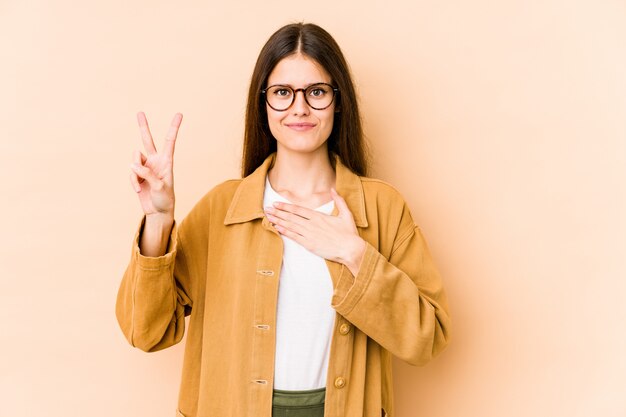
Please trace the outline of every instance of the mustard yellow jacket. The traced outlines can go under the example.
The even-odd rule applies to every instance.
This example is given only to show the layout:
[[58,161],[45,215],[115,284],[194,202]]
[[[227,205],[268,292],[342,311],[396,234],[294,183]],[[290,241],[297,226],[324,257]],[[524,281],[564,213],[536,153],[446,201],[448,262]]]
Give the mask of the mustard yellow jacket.
[[[122,330],[130,344],[145,351],[156,351],[173,345],[182,340],[187,314],[189,320],[177,416],[192,417],[271,417],[277,297],[283,250],[282,239],[264,215],[262,204],[266,175],[276,157],[272,153],[255,172],[242,179],[225,181],[208,192],[179,225],[174,225],[166,255],[159,257],[143,257],[138,246],[141,229],[136,233],[131,259],[120,286],[115,312]],[[391,354],[414,365],[424,364],[440,352],[448,342],[450,321],[444,289],[425,242],[402,197],[393,187],[381,181],[355,175],[336,158],[336,188],[352,212],[359,234],[368,243],[357,277],[341,264],[326,260],[334,286],[334,295],[329,301],[336,312],[328,369],[325,417],[367,417],[394,416]]]

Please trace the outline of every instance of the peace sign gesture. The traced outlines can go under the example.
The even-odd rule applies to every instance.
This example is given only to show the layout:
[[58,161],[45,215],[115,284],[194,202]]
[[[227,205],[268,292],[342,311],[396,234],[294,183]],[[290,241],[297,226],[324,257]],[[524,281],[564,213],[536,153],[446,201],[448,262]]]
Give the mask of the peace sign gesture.
[[145,114],[139,111],[137,118],[146,155],[138,151],[134,152],[130,178],[131,184],[138,195],[143,210],[147,217],[156,216],[173,220],[175,199],[173,187],[173,157],[176,138],[182,119],[182,114],[178,113],[174,116],[167,134],[163,148],[160,153],[156,150]]

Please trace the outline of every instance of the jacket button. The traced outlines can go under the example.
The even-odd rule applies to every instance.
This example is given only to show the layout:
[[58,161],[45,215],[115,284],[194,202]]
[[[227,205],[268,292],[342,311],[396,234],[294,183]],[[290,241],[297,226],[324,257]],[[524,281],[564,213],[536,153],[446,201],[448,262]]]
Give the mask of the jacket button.
[[336,388],[343,388],[346,384],[346,383],[345,379],[341,377],[337,377],[335,380],[334,384]]
[[341,335],[346,335],[350,332],[351,328],[351,325],[346,323],[344,323],[340,326],[339,331]]

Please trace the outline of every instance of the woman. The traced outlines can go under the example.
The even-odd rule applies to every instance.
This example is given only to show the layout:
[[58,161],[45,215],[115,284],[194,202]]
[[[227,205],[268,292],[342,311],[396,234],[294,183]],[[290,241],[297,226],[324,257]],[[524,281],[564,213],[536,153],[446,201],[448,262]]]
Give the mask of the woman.
[[447,344],[449,320],[444,290],[425,243],[401,196],[390,185],[366,177],[365,154],[357,101],[349,71],[338,45],[326,31],[313,24],[290,24],[273,34],[261,51],[252,76],[247,106],[242,179],[226,181],[209,191],[178,226],[174,220],[173,161],[174,144],[183,115],[175,115],[162,152],[156,152],[144,113],[138,115],[146,155],[135,153],[131,179],[145,214],[135,238],[132,256],[119,290],[116,312],[122,330],[131,344],[146,351],[157,351],[182,340],[186,316],[190,316],[179,401],[178,416],[341,416],[364,417],[393,416],[391,354],[413,364],[424,364]]

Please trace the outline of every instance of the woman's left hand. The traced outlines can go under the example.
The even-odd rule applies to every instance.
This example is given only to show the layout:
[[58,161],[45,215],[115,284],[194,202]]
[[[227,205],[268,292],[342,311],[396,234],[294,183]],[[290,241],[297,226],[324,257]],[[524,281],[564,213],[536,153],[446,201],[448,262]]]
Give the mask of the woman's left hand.
[[331,188],[331,195],[338,210],[337,216],[328,215],[308,208],[293,204],[278,202],[274,203],[274,207],[266,207],[265,212],[269,220],[279,233],[293,240],[320,257],[346,265],[354,276],[356,277],[367,244],[359,235],[352,215],[344,199]]

